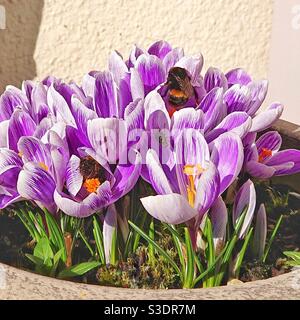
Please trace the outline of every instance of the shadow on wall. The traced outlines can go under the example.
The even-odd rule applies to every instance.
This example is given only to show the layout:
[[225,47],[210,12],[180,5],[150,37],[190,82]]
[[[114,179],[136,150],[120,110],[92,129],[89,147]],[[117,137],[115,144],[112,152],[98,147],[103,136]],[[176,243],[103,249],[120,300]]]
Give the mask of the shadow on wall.
[[2,0],[0,4],[2,11],[4,6],[5,14],[5,29],[0,29],[0,92],[1,94],[8,84],[14,85],[20,87],[23,80],[35,78],[36,74],[36,65],[33,57],[34,53],[40,25],[44,3],[44,0]]

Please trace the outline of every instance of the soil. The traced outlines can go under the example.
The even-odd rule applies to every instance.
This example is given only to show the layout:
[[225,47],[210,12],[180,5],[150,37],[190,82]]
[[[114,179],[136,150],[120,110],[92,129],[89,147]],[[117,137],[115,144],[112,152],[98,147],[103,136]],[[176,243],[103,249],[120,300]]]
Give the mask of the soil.
[[[240,280],[244,282],[264,279],[272,277],[289,271],[290,269],[286,267],[283,252],[288,251],[299,250],[300,246],[300,195],[287,189],[285,185],[270,185],[270,183],[261,183],[257,185],[257,204],[265,203],[268,216],[268,239],[281,214],[284,216],[280,227],[272,246],[266,263],[255,261],[249,257],[242,267],[240,275]],[[178,288],[178,280],[171,272],[164,277],[163,273],[166,269],[148,265],[137,256],[133,256],[125,263],[120,264],[116,267],[103,267],[99,270],[92,271],[76,281],[106,285],[118,285],[124,287],[161,288]],[[18,268],[32,270],[33,266],[25,256],[25,253],[31,253],[33,244],[27,231],[17,216],[7,209],[0,211],[0,261]],[[86,255],[82,252],[81,259]],[[140,247],[141,251],[147,249]],[[145,282],[146,277],[149,281]]]

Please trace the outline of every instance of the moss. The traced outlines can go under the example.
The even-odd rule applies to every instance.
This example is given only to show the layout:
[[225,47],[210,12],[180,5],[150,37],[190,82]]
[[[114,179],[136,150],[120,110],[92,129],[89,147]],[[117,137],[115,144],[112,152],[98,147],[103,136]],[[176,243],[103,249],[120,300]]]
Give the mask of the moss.
[[[120,262],[115,266],[109,265],[100,267],[97,273],[97,281],[102,285],[115,286],[129,288],[167,289],[168,288],[180,288],[180,282],[179,278],[175,273],[173,269],[162,256],[156,254],[155,261],[149,261],[149,252],[147,246],[141,245],[135,254],[131,254],[126,262]],[[163,247],[174,260],[178,259],[177,255],[171,245],[171,239],[167,236],[158,241],[161,247]]]

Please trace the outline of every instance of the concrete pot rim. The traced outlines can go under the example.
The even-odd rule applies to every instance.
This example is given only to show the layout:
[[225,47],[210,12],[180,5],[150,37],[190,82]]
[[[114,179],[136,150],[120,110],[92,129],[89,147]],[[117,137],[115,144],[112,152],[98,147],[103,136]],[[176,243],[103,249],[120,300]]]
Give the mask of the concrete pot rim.
[[[300,300],[300,268],[296,270],[286,274],[264,280],[255,281],[241,284],[202,289],[177,289],[161,290],[139,289],[129,289],[86,284],[56,279],[47,277],[19,269],[0,263],[0,299],[53,300],[83,300],[87,299],[106,300],[187,300],[274,300],[286,300],[295,299]],[[300,141],[300,126],[288,122],[280,119],[273,127],[273,129],[292,139]]]
[[0,299],[3,300],[300,300],[300,268],[294,271],[275,277],[264,280],[255,281],[241,284],[224,286],[211,288],[155,290],[151,289],[131,289],[111,287],[79,283],[48,277],[26,271],[0,263]]

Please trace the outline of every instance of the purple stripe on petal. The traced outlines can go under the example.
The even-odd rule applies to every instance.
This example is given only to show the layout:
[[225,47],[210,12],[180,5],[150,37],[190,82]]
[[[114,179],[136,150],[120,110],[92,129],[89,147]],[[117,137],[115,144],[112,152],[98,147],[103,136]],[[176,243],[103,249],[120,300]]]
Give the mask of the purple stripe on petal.
[[56,206],[54,202],[53,195],[55,188],[55,183],[54,181],[48,172],[38,166],[31,163],[27,163],[24,167],[24,169],[20,172],[17,185],[17,189],[19,193],[22,197],[26,199],[35,201],[38,205],[43,206],[49,210],[53,215],[56,211]]
[[274,152],[277,152],[280,148],[282,143],[282,139],[280,134],[276,131],[271,131],[262,135],[256,142],[256,144],[258,152],[259,154],[262,150],[262,148],[265,148]]
[[254,81],[248,84],[248,88],[249,88],[251,93],[250,94],[252,98],[248,112],[249,116],[254,116],[257,111],[260,107],[264,101],[268,90],[268,81],[264,80],[260,81]]
[[106,72],[101,72],[97,73],[96,77],[94,97],[95,110],[99,116],[104,117],[111,117],[118,116],[117,92],[117,88],[112,75],[110,72],[104,71]]
[[159,59],[163,59],[172,49],[171,45],[167,42],[162,40],[160,41],[158,41],[152,44],[148,50],[148,52],[149,54],[157,56]]
[[223,88],[225,92],[228,88],[228,85],[227,80],[225,76],[219,69],[210,67],[207,71],[204,78],[204,86],[207,92],[211,91],[212,89],[217,87],[222,88]]
[[235,68],[237,69],[230,70],[226,75],[226,77],[228,81],[229,86],[236,85],[234,84],[246,85],[253,80],[251,78],[246,72],[246,71],[240,68]]
[[[279,151],[266,161],[266,165],[276,167],[276,170],[275,175],[288,175],[298,173],[300,172],[300,150],[290,149],[287,150]],[[278,168],[278,166],[285,165],[286,163],[287,167],[288,168]],[[295,164],[292,166],[291,168],[291,164]]]
[[234,226],[237,222],[237,220],[242,214],[246,207],[247,209],[242,227],[240,231],[239,236],[241,238],[245,235],[251,224],[254,214],[256,203],[256,193],[254,185],[252,181],[248,179],[248,181],[244,183],[237,193],[234,204],[233,209],[233,220]]
[[163,60],[163,64],[165,68],[166,73],[168,73],[171,68],[184,56],[184,53],[182,48],[175,48],[167,54],[164,58]]
[[283,112],[283,107],[282,105],[278,103],[274,103],[266,110],[260,113],[256,116],[253,118],[252,125],[250,132],[259,132],[264,130],[268,128],[274,124],[281,116]]
[[14,190],[7,189],[0,186],[0,209],[3,209],[16,202],[21,200],[22,199],[16,191]]
[[230,132],[221,135],[215,140],[210,145],[212,150],[211,159],[216,166],[219,172],[221,184],[220,189],[220,194],[224,192],[227,188],[237,177],[242,167],[244,158],[243,147],[241,140],[237,135],[231,132]]
[[166,75],[164,67],[162,64],[161,60],[157,57],[153,55],[142,54],[137,60],[136,64],[135,66],[139,74],[144,85],[145,93],[146,94],[148,93],[164,82],[165,82],[166,78]]
[[14,189],[16,188],[17,181],[19,174],[21,170],[21,167],[13,165],[8,165],[0,170],[0,184],[2,187]]
[[251,94],[250,89],[246,86],[241,86],[238,84],[233,86],[225,92],[224,96],[224,100],[227,105],[228,109],[228,113],[231,113],[237,111],[241,111],[248,112],[248,111],[250,107],[251,99]]
[[83,177],[80,173],[79,166],[80,168],[80,158],[74,155],[72,155],[67,166],[66,171],[66,186],[70,194],[75,197],[81,189],[83,181]]
[[220,194],[220,177],[218,172],[214,164],[210,163],[208,168],[202,173],[199,179],[198,184],[196,188],[195,207],[199,213],[199,217],[200,221],[202,217],[216,200]]
[[144,207],[150,215],[159,220],[171,224],[180,224],[188,221],[198,215],[197,211],[189,205],[188,201],[181,195],[173,193],[174,194],[151,196],[140,199]]
[[172,193],[172,189],[166,176],[159,161],[158,157],[155,151],[151,149],[147,152],[146,161],[146,162],[148,170],[151,183],[153,187],[157,194],[168,194]]
[[253,177],[259,178],[262,179],[267,179],[273,176],[275,172],[275,168],[271,166],[268,166],[262,163],[252,160],[251,160],[247,162],[245,166],[245,170]]
[[131,49],[129,60],[127,62],[128,68],[133,68],[135,65],[137,60],[140,55],[144,54],[144,51],[140,48],[135,45],[134,44],[132,51]]
[[252,121],[251,120],[247,113],[243,112],[234,112],[225,117],[221,123],[214,129],[206,135],[207,142],[209,143],[225,132],[233,132],[239,135],[240,138],[243,138],[248,132],[250,130]]
[[10,120],[8,128],[8,140],[10,149],[14,150],[14,151],[18,152],[17,144],[21,136],[32,136],[35,130],[36,126],[34,122],[27,112],[20,110],[16,110],[13,114]]

